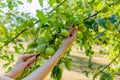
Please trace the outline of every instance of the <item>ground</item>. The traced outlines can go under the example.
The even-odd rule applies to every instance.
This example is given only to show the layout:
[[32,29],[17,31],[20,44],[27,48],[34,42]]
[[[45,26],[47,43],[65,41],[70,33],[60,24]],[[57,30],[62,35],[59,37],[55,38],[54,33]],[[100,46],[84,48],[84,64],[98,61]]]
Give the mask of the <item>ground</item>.
[[[93,63],[94,63],[92,68],[91,69],[87,67],[89,66],[87,66],[88,60],[88,56],[87,58],[84,52],[84,51],[79,50],[81,49],[76,49],[76,46],[73,46],[72,49],[71,54],[70,58],[71,57],[73,61],[72,62],[72,68],[69,72],[64,66],[63,64],[64,72],[63,70],[62,80],[91,80],[92,76],[90,76],[86,77],[84,73],[83,72],[83,71],[88,70],[88,71],[92,71],[96,70],[97,67],[101,65],[104,66],[108,64],[107,60],[107,56],[102,54],[98,54],[99,49],[101,49],[101,47],[99,46],[94,46],[93,48],[95,52],[95,54],[92,59]],[[6,63],[0,60],[0,75],[1,75],[5,73],[5,69],[2,69],[2,64]],[[50,73],[44,80],[52,80],[50,77]],[[120,76],[116,76],[114,80],[120,80]],[[18,56],[17,54],[16,59]],[[100,79],[95,79],[98,80]]]

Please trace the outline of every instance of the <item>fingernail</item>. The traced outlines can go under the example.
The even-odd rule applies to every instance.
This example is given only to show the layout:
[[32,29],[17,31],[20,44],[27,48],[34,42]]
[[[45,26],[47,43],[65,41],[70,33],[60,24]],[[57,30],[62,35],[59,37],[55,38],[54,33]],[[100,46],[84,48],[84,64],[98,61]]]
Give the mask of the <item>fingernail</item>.
[[36,56],[32,57],[35,59],[36,59]]

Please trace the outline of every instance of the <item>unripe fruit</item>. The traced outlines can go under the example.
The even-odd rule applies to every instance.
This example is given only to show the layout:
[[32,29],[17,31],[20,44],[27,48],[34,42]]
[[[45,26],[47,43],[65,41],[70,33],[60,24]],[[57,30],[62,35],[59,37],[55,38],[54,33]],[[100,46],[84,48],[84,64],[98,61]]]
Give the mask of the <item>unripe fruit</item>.
[[68,37],[69,33],[68,31],[64,29],[64,30],[61,31],[61,35],[64,37]]
[[28,21],[28,25],[29,27],[33,27],[34,25],[35,24],[31,21]]
[[55,50],[51,47],[49,47],[45,49],[45,54],[49,56],[53,54],[54,54]]
[[104,4],[101,10],[103,14],[104,13],[107,13],[109,10],[109,6],[105,4]]
[[53,38],[49,32],[47,32],[44,34],[46,41],[51,41]]
[[82,32],[84,32],[88,29],[84,26],[80,26],[79,28],[78,26],[78,30]]

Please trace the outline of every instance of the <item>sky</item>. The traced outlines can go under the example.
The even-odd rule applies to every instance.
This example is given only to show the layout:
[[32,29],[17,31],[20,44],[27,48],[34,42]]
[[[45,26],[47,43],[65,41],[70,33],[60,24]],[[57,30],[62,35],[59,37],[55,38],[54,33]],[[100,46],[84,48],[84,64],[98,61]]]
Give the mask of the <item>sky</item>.
[[[40,5],[39,4],[39,0],[33,0],[31,4],[26,2],[27,0],[22,1],[25,3],[21,8],[21,11],[29,12],[35,15],[36,14],[36,10],[39,9],[41,10],[42,9]],[[43,3],[44,7],[45,7],[49,6],[48,5],[46,0],[44,0],[44,5]]]

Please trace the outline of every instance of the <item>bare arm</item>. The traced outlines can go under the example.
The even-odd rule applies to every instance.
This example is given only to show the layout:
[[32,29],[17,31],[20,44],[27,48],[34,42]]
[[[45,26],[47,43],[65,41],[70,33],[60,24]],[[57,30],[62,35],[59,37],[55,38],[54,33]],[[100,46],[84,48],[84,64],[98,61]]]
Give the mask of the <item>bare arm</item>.
[[[67,37],[67,38],[63,40],[63,42],[61,46],[55,54],[43,65],[37,69],[25,78],[22,80],[43,80],[52,69],[55,65],[65,52],[71,44],[75,41],[77,32],[76,31],[75,29],[74,32],[73,31],[72,36]],[[70,36],[71,34],[71,30],[68,32],[70,32]]]

